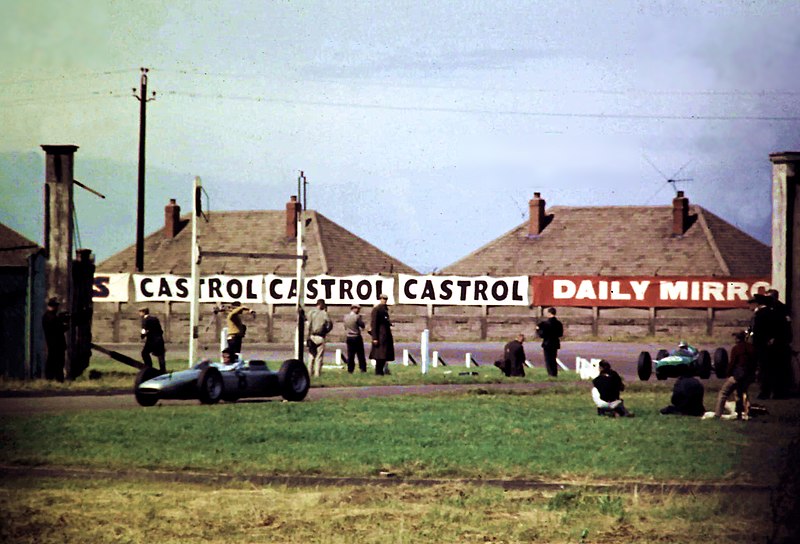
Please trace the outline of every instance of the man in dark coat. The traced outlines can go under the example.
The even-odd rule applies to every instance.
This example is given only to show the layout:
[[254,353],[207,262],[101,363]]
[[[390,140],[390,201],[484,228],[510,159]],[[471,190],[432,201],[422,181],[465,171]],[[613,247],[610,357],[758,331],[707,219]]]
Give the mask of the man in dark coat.
[[703,404],[704,388],[702,384],[697,378],[687,375],[683,375],[678,377],[674,385],[670,405],[660,410],[660,414],[673,414],[695,416],[702,417],[705,413],[705,408]]
[[757,375],[760,386],[759,399],[767,399],[771,397],[774,391],[776,374],[774,361],[770,359],[772,349],[771,347],[774,342],[774,315],[771,309],[772,298],[766,295],[756,294],[748,302],[755,305],[754,311],[749,330],[757,364]]
[[149,367],[153,366],[150,354],[156,355],[158,359],[161,373],[166,373],[165,358],[165,344],[163,336],[163,330],[157,317],[150,315],[148,308],[144,307],[139,309],[139,314],[141,318],[141,336],[145,341],[143,349],[141,353],[144,364]]
[[770,310],[772,337],[772,342],[768,348],[769,359],[773,374],[773,398],[786,398],[789,394],[790,387],[793,382],[791,358],[792,360],[792,333],[791,316],[787,306],[779,300],[779,292],[775,289],[769,289],[766,293]]
[[371,325],[369,333],[372,338],[372,346],[369,357],[377,362],[375,370],[376,375],[384,375],[386,372],[386,363],[395,359],[393,339],[387,303],[389,299],[387,295],[381,294],[379,298],[379,303],[372,309],[371,316]]
[[525,338],[521,332],[516,338],[505,345],[504,350],[503,359],[494,363],[506,376],[513,377],[524,377],[525,373],[524,369],[526,358],[523,346]]
[[546,310],[548,318],[537,325],[537,333],[542,339],[542,347],[546,369],[549,376],[556,377],[558,373],[557,353],[560,348],[560,339],[563,335],[563,325],[556,317],[556,309],[551,307]]
[[66,314],[58,312],[59,308],[59,302],[57,298],[52,298],[48,300],[47,309],[42,318],[42,324],[44,332],[47,351],[45,366],[45,378],[51,380],[56,380],[63,383],[64,378],[65,356],[66,345],[65,334],[68,322]]

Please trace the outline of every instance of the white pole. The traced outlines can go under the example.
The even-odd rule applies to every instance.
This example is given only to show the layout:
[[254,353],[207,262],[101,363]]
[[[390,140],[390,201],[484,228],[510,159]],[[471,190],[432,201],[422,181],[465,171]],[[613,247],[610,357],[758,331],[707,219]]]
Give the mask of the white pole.
[[342,366],[343,364],[342,354],[342,350],[338,347],[335,351],[335,365],[338,366]]
[[197,354],[199,332],[198,328],[199,310],[199,268],[200,253],[198,244],[197,221],[198,216],[201,212],[198,206],[201,201],[201,193],[202,187],[200,177],[195,177],[193,186],[192,197],[193,206],[192,221],[191,252],[191,284],[192,294],[190,304],[190,316],[188,366],[193,367]]
[[405,367],[409,366],[409,353],[408,349],[403,349],[403,356],[402,363]]
[[421,335],[421,364],[422,374],[427,374],[428,369],[429,357],[429,329],[424,329]]
[[432,353],[431,361],[432,363],[432,367],[437,369],[438,365],[439,353],[436,349]]
[[465,355],[465,366],[468,370],[471,366],[471,353],[467,352]]
[[[296,265],[297,298],[296,307],[296,319],[299,319],[300,310],[305,304],[304,274],[305,266],[305,259],[301,257],[305,256],[304,237],[305,224],[303,207],[306,203],[302,202],[298,207],[297,220],[297,236],[296,253],[298,257]],[[295,331],[294,350],[295,359],[303,363],[304,346],[301,345],[300,338],[301,331],[299,330],[300,324],[298,323]],[[301,175],[298,179],[298,202],[300,202],[301,196],[301,181],[304,177],[301,171]]]
[[220,334],[220,353],[225,349],[227,348],[227,335],[228,329],[227,327],[223,327]]

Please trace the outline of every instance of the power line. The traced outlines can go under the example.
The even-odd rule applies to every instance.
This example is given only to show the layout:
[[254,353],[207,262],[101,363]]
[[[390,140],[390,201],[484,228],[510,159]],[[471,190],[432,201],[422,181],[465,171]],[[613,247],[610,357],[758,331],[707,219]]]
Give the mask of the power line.
[[399,106],[350,102],[296,100],[257,96],[214,94],[174,91],[167,90],[161,93],[167,95],[220,100],[247,101],[259,103],[277,103],[291,105],[299,105],[381,110],[392,111],[412,111],[436,113],[457,113],[495,115],[509,115],[539,117],[632,120],[687,120],[710,121],[769,121],[792,122],[800,121],[800,116],[710,115],[685,115],[613,113],[546,112],[542,111],[510,110],[491,110],[464,108],[420,106]]
[[39,103],[54,104],[76,102],[99,99],[110,98],[128,98],[131,94],[123,94],[112,91],[86,91],[88,92],[61,94],[29,97],[17,97],[6,100],[0,100],[0,104],[9,105],[33,105]]
[[135,69],[128,69],[108,70],[104,71],[94,72],[74,73],[44,78],[16,79],[12,79],[0,80],[0,85],[9,85],[58,81],[64,81],[74,79],[84,79],[88,77],[94,77],[129,73]]

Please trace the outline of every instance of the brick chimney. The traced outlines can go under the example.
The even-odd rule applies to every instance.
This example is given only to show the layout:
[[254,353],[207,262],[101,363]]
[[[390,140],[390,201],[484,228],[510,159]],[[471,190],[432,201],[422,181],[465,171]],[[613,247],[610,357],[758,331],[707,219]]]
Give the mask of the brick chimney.
[[286,205],[286,236],[289,238],[297,238],[297,221],[298,213],[300,210],[300,205],[297,201],[297,196],[292,195],[289,202]]
[[165,238],[171,239],[177,235],[180,227],[180,207],[176,203],[176,199],[170,199],[169,203],[165,207],[165,229],[164,227]]
[[541,198],[540,192],[535,192],[533,198],[529,202],[529,236],[538,236],[543,230],[545,226],[545,200]]
[[689,200],[684,195],[684,191],[678,191],[676,196],[673,200],[673,221],[672,236],[680,236],[684,235],[689,226]]

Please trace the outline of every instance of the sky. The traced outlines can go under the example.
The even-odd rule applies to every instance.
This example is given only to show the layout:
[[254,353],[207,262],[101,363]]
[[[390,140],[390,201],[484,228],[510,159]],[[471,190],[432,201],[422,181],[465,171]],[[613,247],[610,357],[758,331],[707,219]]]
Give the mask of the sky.
[[139,129],[139,68],[148,67],[148,93],[155,91],[155,100],[147,103],[146,234],[161,228],[167,199],[174,198],[188,212],[193,178],[200,175],[213,210],[283,209],[303,170],[308,181],[308,205],[422,273],[446,267],[527,220],[529,199],[539,191],[549,206],[670,205],[676,190],[765,243],[771,240],[771,152],[800,151],[800,2],[492,1],[403,2],[129,1],[102,2],[41,0],[1,2],[0,73],[0,222],[42,243],[43,144],[76,144],[75,178],[107,196],[105,200],[76,188],[76,209],[82,246],[92,248],[99,262],[134,243]]

